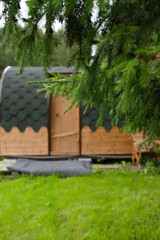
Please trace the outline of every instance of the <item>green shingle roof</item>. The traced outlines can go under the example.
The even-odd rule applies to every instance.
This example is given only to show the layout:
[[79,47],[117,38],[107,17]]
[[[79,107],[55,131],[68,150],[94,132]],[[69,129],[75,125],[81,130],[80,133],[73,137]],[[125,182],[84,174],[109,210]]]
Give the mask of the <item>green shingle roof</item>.
[[[17,126],[22,133],[27,126],[31,126],[34,131],[39,131],[40,127],[44,126],[48,127],[48,99],[44,97],[45,93],[41,92],[42,93],[37,93],[37,89],[41,88],[43,86],[39,84],[33,85],[34,84],[26,85],[26,81],[37,81],[44,80],[41,67],[26,67],[21,75],[18,72],[18,67],[7,67],[4,71],[2,76],[0,97],[1,99],[1,125],[8,133],[13,126]],[[58,73],[63,73],[68,74],[73,72],[73,68],[56,67],[52,67],[49,72]]]
[[[84,126],[88,126],[90,127],[92,131],[96,131],[97,127],[96,128],[96,123],[99,116],[100,110],[95,108],[91,109],[90,109],[84,114],[85,107],[83,106],[81,106],[81,130]],[[109,115],[110,114],[106,114],[106,115],[103,122],[103,127],[104,127],[106,131],[110,131],[112,127],[111,123],[111,119]],[[123,125],[124,118],[123,118],[119,121],[118,126],[120,129]]]
[[[33,85],[26,85],[26,81],[37,80],[44,80],[42,75],[42,71],[40,67],[29,67],[25,68],[23,74],[19,74],[17,66],[8,68],[2,76],[1,95],[1,117],[2,115],[1,125],[8,133],[13,126],[17,126],[22,133],[27,126],[31,126],[35,132],[39,130],[41,126],[48,126],[48,112],[47,99],[44,97],[44,93],[37,93],[37,89],[41,87],[41,84]],[[40,105],[44,107],[44,112],[40,113],[38,108]]]

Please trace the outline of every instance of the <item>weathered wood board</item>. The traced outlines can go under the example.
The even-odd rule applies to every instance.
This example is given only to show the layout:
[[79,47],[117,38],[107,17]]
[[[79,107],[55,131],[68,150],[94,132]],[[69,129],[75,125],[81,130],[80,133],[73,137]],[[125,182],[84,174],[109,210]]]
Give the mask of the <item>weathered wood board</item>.
[[50,155],[79,155],[80,151],[80,143],[79,145],[80,137],[80,126],[79,128],[80,123],[79,108],[74,108],[74,107],[64,114],[63,113],[66,108],[70,103],[70,101],[68,101],[64,98],[60,97],[53,98],[55,97],[51,96],[50,107]]
[[18,128],[13,126],[10,132],[6,132],[1,126],[0,129],[0,155],[3,156],[9,156],[28,155],[48,155],[48,129],[45,127],[41,127],[39,131],[38,132],[34,132],[32,128],[30,126],[26,128],[24,132],[20,132]]
[[84,155],[95,154],[109,155],[116,154],[114,155],[127,154],[131,154],[132,152],[132,145],[131,134],[121,132],[118,127],[114,127],[108,132],[105,130],[103,126],[99,126],[95,132],[94,132],[87,126],[86,126],[82,129],[81,134],[81,153]]

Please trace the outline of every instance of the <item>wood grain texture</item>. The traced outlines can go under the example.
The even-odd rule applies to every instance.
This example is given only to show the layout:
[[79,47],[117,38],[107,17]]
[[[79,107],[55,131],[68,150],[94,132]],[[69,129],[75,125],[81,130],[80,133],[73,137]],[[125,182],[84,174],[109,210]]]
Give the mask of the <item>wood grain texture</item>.
[[13,126],[10,132],[6,132],[1,126],[0,128],[0,155],[3,156],[8,156],[29,155],[48,155],[48,129],[45,127],[41,127],[39,131],[38,132],[34,132],[34,130],[30,126],[26,128],[24,132],[20,132],[18,128]]
[[50,109],[50,155],[77,155],[80,153],[79,144],[80,138],[79,125],[80,123],[79,108],[76,108],[72,107],[67,113],[63,114],[64,111],[70,103],[70,101],[68,101],[64,98],[60,97],[53,98],[55,97],[51,96]]
[[94,132],[87,126],[86,126],[82,129],[81,134],[81,150],[83,155],[88,154],[100,154],[109,155],[116,154],[114,155],[127,154],[131,154],[132,152],[132,145],[131,134],[121,132],[118,127],[114,127],[108,132],[105,130],[103,126],[99,126],[95,132]]

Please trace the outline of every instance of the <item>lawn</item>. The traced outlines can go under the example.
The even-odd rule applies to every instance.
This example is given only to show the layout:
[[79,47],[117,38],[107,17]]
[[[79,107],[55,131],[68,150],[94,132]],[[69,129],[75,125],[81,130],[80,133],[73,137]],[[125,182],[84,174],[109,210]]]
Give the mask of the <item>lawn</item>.
[[84,239],[89,240],[147,240],[160,240],[160,175],[147,175],[143,173],[123,171],[107,171],[81,177],[58,178],[57,176],[43,177],[36,177],[32,176],[20,177],[15,180],[0,178],[0,240],[80,240]]

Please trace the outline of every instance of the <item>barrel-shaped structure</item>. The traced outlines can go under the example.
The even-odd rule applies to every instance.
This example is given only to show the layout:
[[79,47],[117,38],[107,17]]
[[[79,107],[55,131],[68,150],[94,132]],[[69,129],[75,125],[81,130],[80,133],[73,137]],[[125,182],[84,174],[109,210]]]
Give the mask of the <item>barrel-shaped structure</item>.
[[[99,110],[94,108],[89,110],[84,114],[84,107],[82,106],[75,108],[74,107],[65,114],[63,112],[70,102],[61,97],[54,98],[52,94],[49,98],[45,98],[45,92],[37,92],[37,90],[43,87],[43,84],[27,84],[28,81],[38,81],[45,80],[45,76],[41,67],[25,67],[23,73],[19,75],[19,71],[18,67],[7,67],[4,71],[2,75],[0,90],[0,155],[3,156],[43,156],[54,156],[87,155],[112,155],[131,154],[132,148],[131,135],[128,133],[123,133],[120,129],[123,124],[123,118],[117,126],[112,127],[110,118],[107,113],[102,126],[97,127],[96,124],[99,114]],[[49,73],[59,74],[72,74],[74,70],[73,68],[58,67],[52,67],[49,71]]]

